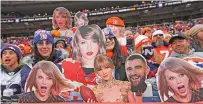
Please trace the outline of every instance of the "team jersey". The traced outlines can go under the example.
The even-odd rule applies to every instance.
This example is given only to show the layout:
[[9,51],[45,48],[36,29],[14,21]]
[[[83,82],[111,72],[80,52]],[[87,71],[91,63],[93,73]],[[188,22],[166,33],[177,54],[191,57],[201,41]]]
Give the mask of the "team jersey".
[[7,69],[2,65],[1,66],[1,70],[0,68],[1,74],[1,95],[4,96],[9,96],[19,94],[23,92],[24,90],[23,91],[25,84],[25,82],[29,74],[30,70],[28,66],[26,65],[22,65],[15,69],[15,71],[10,71]]
[[162,46],[160,47],[155,47],[154,49],[160,54],[164,56],[164,60],[165,59],[171,55],[172,51],[171,47],[170,46],[166,47],[168,46]]

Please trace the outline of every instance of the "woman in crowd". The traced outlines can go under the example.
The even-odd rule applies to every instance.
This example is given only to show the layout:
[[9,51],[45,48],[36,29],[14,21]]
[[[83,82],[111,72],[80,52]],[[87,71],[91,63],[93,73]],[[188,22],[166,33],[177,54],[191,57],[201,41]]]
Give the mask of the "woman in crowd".
[[[26,84],[25,90],[26,92],[20,95],[19,98],[19,103],[42,103],[61,102],[65,102],[65,100],[61,97],[59,96],[62,90],[66,89],[66,90],[74,88],[71,84],[69,84],[68,80],[65,79],[59,71],[57,66],[53,63],[49,61],[40,61],[33,67],[31,72],[28,77]],[[32,89],[34,88],[35,90]]]
[[[65,59],[61,64],[64,71],[64,76],[68,79],[69,79],[73,81],[75,86],[79,88],[81,85],[85,85],[91,88],[95,86],[96,84],[96,76],[94,72],[94,60],[97,54],[105,54],[105,38],[103,33],[99,26],[93,24],[93,25],[80,26],[77,30],[74,37],[73,44],[74,49],[73,47],[72,59]],[[69,98],[72,100],[82,100],[81,96],[78,89],[77,89],[70,94],[73,95]]]
[[[203,71],[198,68],[193,66],[186,61],[182,59],[171,57],[169,57],[162,62],[158,70],[158,80],[157,85],[160,92],[160,96],[162,100],[166,102],[185,103],[190,103],[199,102],[203,101],[203,90],[201,87],[201,81],[203,77]],[[169,99],[164,99],[167,97]],[[169,95],[170,92],[170,97]]]
[[124,20],[122,20],[118,17],[111,17],[107,19],[106,24],[107,27],[110,28],[115,35],[115,36],[117,39],[121,49],[121,52],[126,56],[128,56],[129,55],[127,51],[127,45],[126,47],[127,43],[127,40],[125,36],[124,35],[125,29],[125,25],[123,21]]
[[64,59],[60,56],[62,56],[62,52],[58,50],[54,49],[54,40],[52,36],[51,35],[50,31],[43,30],[39,30],[35,32],[35,34],[33,42],[33,48],[34,54],[32,60],[33,60],[32,65],[34,65],[38,62],[42,60],[45,60],[54,62],[59,68],[61,71],[60,65],[58,63],[62,61]]
[[117,39],[113,33],[110,28],[107,28],[103,29],[103,30],[105,34],[106,40],[106,55],[111,58],[115,66],[115,78],[118,80],[127,81],[127,77],[125,73],[126,73],[125,70],[125,59],[126,57],[122,54],[119,43],[117,40]]
[[145,35],[146,36],[150,39],[152,39],[152,29],[149,27],[144,27],[141,31],[141,35]]

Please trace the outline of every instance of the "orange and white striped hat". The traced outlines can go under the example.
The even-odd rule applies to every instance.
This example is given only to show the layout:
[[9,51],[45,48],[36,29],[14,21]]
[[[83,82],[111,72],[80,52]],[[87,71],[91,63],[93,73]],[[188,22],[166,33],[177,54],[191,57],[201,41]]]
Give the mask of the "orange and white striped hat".
[[143,35],[137,35],[135,36],[134,37],[134,42],[135,48],[137,48],[143,44],[147,42],[151,42],[151,41],[147,36]]

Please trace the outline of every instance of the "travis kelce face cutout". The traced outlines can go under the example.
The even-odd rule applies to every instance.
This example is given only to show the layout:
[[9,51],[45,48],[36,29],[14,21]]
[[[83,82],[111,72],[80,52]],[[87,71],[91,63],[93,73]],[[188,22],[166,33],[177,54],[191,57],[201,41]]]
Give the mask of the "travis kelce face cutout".
[[128,80],[130,81],[133,87],[139,86],[141,84],[145,81],[147,73],[148,73],[148,70],[146,64],[143,60],[142,58],[145,58],[143,57],[142,56],[137,54],[137,56],[135,53],[134,55],[130,55],[127,59],[125,63],[125,68]]

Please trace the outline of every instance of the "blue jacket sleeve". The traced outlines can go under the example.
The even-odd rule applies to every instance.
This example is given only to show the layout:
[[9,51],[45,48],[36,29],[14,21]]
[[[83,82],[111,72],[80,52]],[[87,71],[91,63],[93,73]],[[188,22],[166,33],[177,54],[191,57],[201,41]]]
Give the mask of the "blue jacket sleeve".
[[31,70],[31,68],[27,65],[26,64],[22,67],[21,71],[20,75],[21,73],[21,84],[23,89],[24,89],[26,81],[27,78]]
[[61,73],[63,73],[62,68],[63,67],[59,64],[56,64],[56,65]]

